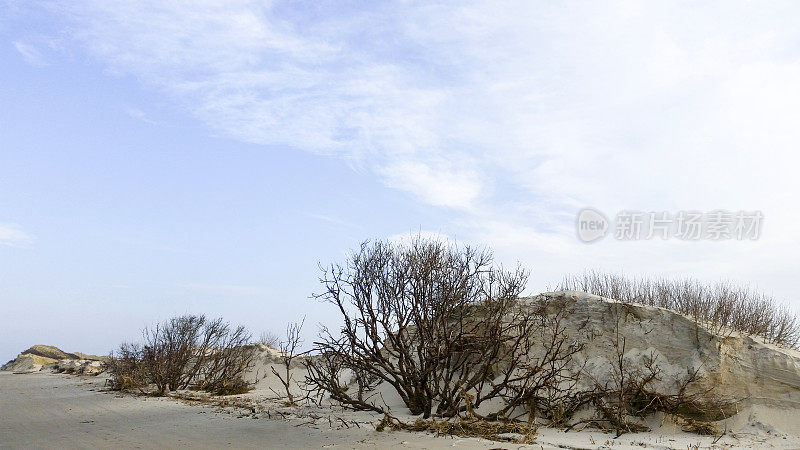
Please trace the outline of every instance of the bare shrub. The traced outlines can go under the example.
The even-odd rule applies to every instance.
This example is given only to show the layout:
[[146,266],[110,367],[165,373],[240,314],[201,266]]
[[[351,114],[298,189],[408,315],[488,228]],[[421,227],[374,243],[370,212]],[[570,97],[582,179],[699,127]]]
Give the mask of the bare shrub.
[[111,388],[115,390],[124,391],[132,389],[136,389],[141,392],[149,383],[149,377],[142,361],[142,349],[139,344],[123,343],[116,351],[112,351],[106,362],[107,373],[111,376],[110,380]]
[[[316,349],[320,356],[309,362],[307,382],[333,399],[353,408],[387,412],[370,390],[379,382],[391,385],[411,412],[424,416],[453,417],[464,412],[472,415],[483,403],[495,398],[508,400],[485,418],[506,419],[506,414],[535,395],[537,387],[526,383],[532,373],[549,364],[553,365],[542,384],[558,379],[559,367],[575,349],[564,343],[566,338],[556,333],[551,355],[532,363],[526,358],[537,339],[547,334],[540,331],[550,323],[541,314],[526,307],[517,299],[527,280],[527,272],[520,268],[510,272],[494,267],[492,253],[416,237],[409,244],[366,243],[342,265],[335,265],[323,270],[324,292],[317,297],[336,306],[344,322],[338,334],[323,328]],[[353,393],[346,379],[348,374],[357,381],[358,391]]]
[[271,369],[273,374],[278,377],[282,384],[286,395],[288,405],[295,405],[295,398],[291,390],[291,386],[293,382],[291,370],[293,362],[300,356],[308,352],[297,352],[302,343],[301,336],[301,332],[305,321],[305,317],[299,322],[288,324],[286,330],[286,336],[285,340],[280,340],[278,346],[281,353],[280,357],[283,367],[283,375],[273,367]]
[[270,331],[265,331],[260,334],[257,343],[273,348],[278,348],[280,341],[280,337],[276,334]]
[[[320,397],[324,395],[351,408],[376,411],[386,415],[381,428],[390,427],[450,430],[460,434],[473,425],[504,423],[516,428],[527,415],[527,430],[542,422],[557,426],[573,427],[575,413],[587,407],[595,410],[598,416],[587,421],[620,433],[645,429],[640,420],[658,411],[697,421],[725,418],[729,405],[711,391],[698,388],[699,368],[688,368],[686,375],[666,377],[654,353],[637,362],[627,357],[625,338],[619,334],[619,309],[613,343],[618,356],[605,375],[596,378],[580,361],[586,343],[575,339],[568,331],[569,302],[562,296],[545,296],[534,299],[519,299],[528,275],[522,268],[509,272],[494,267],[491,253],[418,237],[407,244],[365,243],[342,264],[322,269],[323,292],[315,297],[335,305],[343,321],[339,330],[322,329],[315,348],[317,354],[307,362],[306,384]],[[412,414],[423,416],[417,424],[404,424],[392,416],[376,387],[380,384],[393,388]],[[686,301],[684,307],[699,315],[710,309],[707,303]],[[607,287],[620,297],[625,287],[611,282]],[[693,285],[688,283],[673,288],[691,292]]]
[[568,312],[563,299],[550,299],[531,306],[530,314],[538,322],[532,330],[529,358],[523,360],[519,367],[519,372],[512,382],[508,383],[508,389],[502,394],[506,404],[496,417],[504,417],[516,410],[522,409],[514,419],[527,415],[529,423],[533,423],[539,416],[553,426],[562,426],[567,424],[577,410],[591,400],[589,393],[579,388],[582,365],[575,360],[576,355],[585,348],[585,344],[572,339],[566,331],[564,320]]
[[363,393],[354,395],[350,392],[350,381],[344,379],[344,375],[349,371],[346,366],[348,360],[341,356],[345,348],[337,342],[328,343],[328,345],[337,346],[338,350],[330,350],[322,352],[306,362],[307,373],[305,379],[305,384],[309,397],[320,403],[326,395],[332,400],[343,404],[351,408],[368,411],[384,412],[384,409],[371,402],[369,397],[365,398]]
[[[304,383],[309,399],[316,399],[317,404],[327,395],[332,400],[354,409],[361,410],[369,410],[383,413],[389,411],[376,403],[378,395],[372,390],[380,382],[380,378],[364,371],[363,364],[353,364],[354,359],[343,356],[346,349],[340,340],[327,343],[336,350],[327,350],[306,361],[307,372]],[[357,381],[355,393],[351,391],[350,380],[344,375],[348,374]]]
[[240,326],[235,329],[231,330],[227,324],[223,324],[221,329],[216,330],[220,337],[212,347],[208,350],[203,363],[199,366],[196,387],[220,395],[228,395],[244,393],[250,390],[250,383],[246,381],[245,374],[253,367],[255,355],[255,348],[249,342],[251,337],[244,327]]
[[615,351],[615,357],[606,373],[601,378],[585,371],[586,377],[594,384],[593,389],[589,390],[591,403],[599,417],[587,421],[603,428],[612,428],[618,437],[623,433],[649,430],[640,420],[660,411],[681,418],[687,421],[714,421],[730,417],[733,413],[734,401],[720,397],[712,387],[703,389],[698,386],[700,367],[689,367],[685,375],[666,379],[656,354],[652,352],[636,360],[626,353],[626,338],[620,334],[620,311],[625,307],[617,309],[615,332],[611,342]]
[[634,419],[647,415],[648,403],[642,405],[640,400],[647,397],[647,393],[653,391],[652,384],[661,380],[661,369],[656,363],[655,357],[652,353],[640,364],[635,364],[625,357],[626,345],[625,338],[619,336],[618,327],[614,343],[616,350],[616,358],[612,363],[609,378],[603,383],[594,378],[595,386],[592,404],[602,417],[596,421],[604,421],[610,424],[618,436],[625,432],[646,431],[647,428]]
[[697,323],[717,334],[724,334],[732,330],[759,337],[770,343],[796,348],[800,342],[800,323],[794,313],[784,304],[778,303],[773,297],[725,282],[720,282],[713,285],[706,285],[692,279],[682,279],[678,280],[660,279],[627,278],[621,275],[586,272],[581,275],[566,277],[559,286],[559,290],[572,290],[585,292],[630,303],[636,303],[670,309],[693,318]]
[[[143,362],[149,374],[159,393],[163,395],[171,390],[186,389],[196,380],[198,370],[208,352],[210,342],[200,342],[202,329],[206,326],[206,318],[202,316],[182,316],[172,318],[151,328],[143,329]],[[204,340],[209,341],[215,337],[214,324],[206,328],[210,331],[205,333]]]
[[251,337],[244,327],[233,329],[220,319],[208,320],[203,316],[187,315],[173,318],[142,331],[144,344],[123,344],[118,351],[109,358],[109,365],[115,384],[119,386],[143,387],[152,384],[156,389],[155,393],[163,395],[172,390],[186,389],[191,387],[221,394],[239,393],[249,391],[249,384],[244,379],[244,375],[252,366],[256,350],[249,344]]

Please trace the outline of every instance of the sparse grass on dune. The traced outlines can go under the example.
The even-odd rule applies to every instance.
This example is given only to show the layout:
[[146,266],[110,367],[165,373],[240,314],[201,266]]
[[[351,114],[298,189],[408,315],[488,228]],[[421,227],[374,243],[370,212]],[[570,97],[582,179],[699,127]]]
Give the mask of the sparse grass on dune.
[[616,274],[609,274],[589,271],[579,275],[565,277],[558,289],[585,292],[629,303],[636,303],[669,309],[691,317],[714,332],[722,333],[727,329],[762,338],[767,342],[797,349],[800,342],[800,324],[796,316],[787,305],[778,302],[771,296],[728,282],[719,282],[715,284],[704,284],[695,279],[631,278]]
[[53,363],[59,360],[52,358],[38,355],[34,354],[24,354],[20,357],[25,357],[32,358],[34,364],[42,366]]

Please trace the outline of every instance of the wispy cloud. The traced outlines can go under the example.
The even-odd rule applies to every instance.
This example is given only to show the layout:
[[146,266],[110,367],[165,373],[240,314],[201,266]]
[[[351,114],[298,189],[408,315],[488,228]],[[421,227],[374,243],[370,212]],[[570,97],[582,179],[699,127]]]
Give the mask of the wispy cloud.
[[36,67],[46,67],[48,64],[44,57],[38,49],[32,45],[21,41],[14,41],[13,45],[17,52],[22,56],[26,63]]
[[386,183],[391,187],[411,192],[427,203],[433,205],[464,209],[469,209],[475,205],[481,193],[482,186],[481,177],[477,170],[466,170],[460,171],[451,167],[459,164],[429,163],[412,160],[401,160],[379,169],[379,173],[383,175]]
[[34,238],[29,234],[23,231],[18,225],[6,223],[0,223],[0,245],[13,246],[24,245],[33,242]]
[[[578,207],[592,205],[612,214],[619,209],[761,209],[771,219],[762,252],[777,242],[796,246],[800,210],[791,207],[800,185],[797,175],[800,110],[800,31],[790,19],[799,13],[796,3],[776,3],[767,8],[745,0],[676,5],[619,1],[576,5],[522,1],[421,3],[399,2],[354,8],[335,2],[307,8],[295,3],[245,1],[177,3],[97,1],[67,3],[57,8],[71,19],[73,37],[114,72],[133,76],[175,98],[216,132],[245,141],[340,156],[377,174],[387,186],[405,191],[427,204],[460,210],[459,222],[474,234],[532,254],[575,246],[571,216]],[[597,246],[594,250],[627,262],[639,261],[635,249]],[[700,257],[698,247],[666,249],[665,261],[674,261],[687,250]],[[772,257],[785,262],[794,257],[786,252]]]
[[107,63],[112,71],[132,75],[183,100],[193,113],[218,132],[246,141],[273,145],[280,144],[306,151],[338,155],[383,175],[387,183],[437,205],[465,208],[481,188],[480,176],[466,183],[456,178],[474,175],[465,154],[460,169],[433,180],[456,150],[443,147],[437,128],[443,103],[450,94],[434,84],[430,86],[419,64],[409,67],[392,56],[375,54],[381,48],[359,48],[365,41],[358,33],[371,30],[376,18],[395,28],[390,16],[341,12],[312,23],[296,15],[289,4],[262,4],[248,1],[206,2],[189,5],[116,2],[101,1],[63,7],[63,12],[81,25],[75,37],[85,43],[90,52]]
[[[785,173],[794,157],[781,149],[798,136],[788,124],[796,120],[798,55],[783,46],[800,33],[783,21],[780,9],[767,12],[747,3],[724,3],[730,14],[720,18],[712,7],[664,10],[659,4],[635,7],[623,2],[579,8],[514,2],[431,6],[400,2],[379,10],[347,11],[328,6],[310,17],[288,3],[202,2],[190,5],[141,2],[97,1],[63,7],[82,25],[75,34],[98,57],[119,73],[130,73],[181,98],[194,113],[219,132],[250,142],[288,145],[302,150],[341,155],[373,169],[392,187],[405,190],[434,205],[468,208],[492,193],[493,180],[501,177],[535,194],[553,198],[558,202],[597,203],[612,199],[632,203],[657,194],[666,201],[682,201],[730,176],[746,177],[751,171],[729,156],[771,155],[778,160],[767,164]],[[686,27],[687,17],[707,19],[714,27]],[[683,164],[700,154],[719,168],[709,171],[708,164]],[[761,19],[744,25],[735,19],[753,14]],[[660,168],[661,177],[650,177],[647,166]],[[740,195],[753,198],[752,189],[738,188]]]

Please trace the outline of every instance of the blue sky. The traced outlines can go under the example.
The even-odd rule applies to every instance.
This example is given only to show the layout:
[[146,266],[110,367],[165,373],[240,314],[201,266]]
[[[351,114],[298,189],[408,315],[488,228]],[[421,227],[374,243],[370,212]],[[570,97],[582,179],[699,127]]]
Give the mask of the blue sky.
[[[67,350],[105,353],[121,340],[135,338],[141,326],[182,312],[203,313],[246,324],[256,335],[307,315],[309,342],[317,322],[331,323],[331,311],[307,297],[317,289],[317,263],[339,260],[363,239],[393,237],[418,230],[495,248],[499,262],[519,261],[534,270],[529,291],[541,291],[565,274],[594,269],[750,283],[796,306],[800,257],[797,142],[800,138],[800,32],[795,25],[800,9],[795,3],[681,2],[663,6],[648,2],[354,2],[146,1],[24,2],[0,1],[0,306],[0,355],[7,359],[33,343],[55,344]],[[588,205],[613,215],[618,210],[762,210],[766,222],[759,241],[685,242],[669,240],[583,244],[575,238],[575,213]]]

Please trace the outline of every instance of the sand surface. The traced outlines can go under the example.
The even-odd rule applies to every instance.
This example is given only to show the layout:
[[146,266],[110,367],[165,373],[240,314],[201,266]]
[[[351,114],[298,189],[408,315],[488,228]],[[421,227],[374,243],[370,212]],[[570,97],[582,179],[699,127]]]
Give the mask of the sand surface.
[[472,448],[479,449],[502,448],[527,449],[584,448],[640,449],[645,448],[669,449],[706,448],[724,449],[739,448],[800,448],[800,440],[795,436],[754,429],[752,433],[732,433],[715,442],[714,438],[674,432],[629,433],[615,440],[612,434],[597,431],[565,432],[540,427],[536,445],[525,445],[495,442],[473,438],[439,437],[424,433],[392,432],[377,432],[366,422],[359,428],[330,427],[326,425],[308,425],[304,419],[286,420],[262,417],[254,418],[235,409],[222,410],[206,406],[190,405],[175,399],[132,396],[122,397],[103,390],[103,377],[81,377],[43,372],[24,375],[0,372],[0,448],[319,448]]
[[296,423],[279,420],[243,418],[208,407],[190,406],[172,399],[147,398],[131,396],[121,397],[102,391],[102,381],[98,378],[82,378],[60,374],[38,373],[23,375],[0,372],[0,448],[166,448],[186,447],[201,448],[439,448],[492,448],[503,447],[489,441],[441,437],[400,432],[382,433],[366,429],[350,429],[312,428]]

